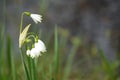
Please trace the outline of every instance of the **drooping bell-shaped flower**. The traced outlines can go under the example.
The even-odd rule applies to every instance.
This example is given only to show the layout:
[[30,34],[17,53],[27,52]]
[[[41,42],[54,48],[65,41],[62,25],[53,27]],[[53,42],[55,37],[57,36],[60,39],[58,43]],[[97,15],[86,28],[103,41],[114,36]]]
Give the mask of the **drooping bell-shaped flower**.
[[31,59],[32,58],[36,58],[40,56],[41,54],[36,48],[32,48],[30,54]]
[[42,42],[44,41],[38,40],[39,41],[34,44],[34,48],[30,49],[32,50],[28,50],[27,49],[26,54],[32,58],[36,58],[42,55],[41,53],[44,52],[46,52],[46,48],[44,43]]
[[37,23],[42,21],[42,16],[38,14],[30,14],[30,16],[36,24],[37,24]]
[[29,12],[24,12],[25,15],[26,13],[26,15],[31,17],[36,24],[37,24],[37,23],[42,21],[42,16],[38,14],[33,14]]
[[37,44],[36,42],[35,45],[36,50],[37,49],[41,52],[46,52],[46,47],[44,43],[42,42],[44,41],[38,40]]

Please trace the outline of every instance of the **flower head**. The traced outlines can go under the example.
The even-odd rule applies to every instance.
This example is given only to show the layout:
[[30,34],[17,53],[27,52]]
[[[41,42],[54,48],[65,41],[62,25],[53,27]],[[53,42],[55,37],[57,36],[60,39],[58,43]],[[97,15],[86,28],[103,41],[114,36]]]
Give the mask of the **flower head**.
[[36,24],[39,22],[41,22],[42,18],[41,19],[42,16],[38,14],[30,14],[30,16]]
[[39,40],[37,41],[39,42],[35,43],[35,48],[36,48],[41,52],[46,52],[46,48],[43,42],[44,41]]
[[40,40],[38,40],[38,42],[34,44],[36,46],[30,50],[28,50],[27,49],[26,54],[32,58],[36,58],[42,55],[41,52],[46,52],[46,48],[44,43]]

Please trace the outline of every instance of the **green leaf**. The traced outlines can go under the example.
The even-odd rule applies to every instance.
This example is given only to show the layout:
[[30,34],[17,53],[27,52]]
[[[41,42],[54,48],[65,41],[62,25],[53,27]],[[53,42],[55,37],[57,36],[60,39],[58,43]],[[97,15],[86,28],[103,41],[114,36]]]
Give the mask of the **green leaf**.
[[20,51],[22,62],[25,73],[26,77],[26,80],[30,80],[30,78],[28,70],[26,65],[24,59],[22,52],[22,49],[20,47]]
[[7,40],[7,55],[8,63],[8,67],[10,71],[9,70],[9,75],[12,76],[12,80],[16,80],[15,68],[14,59],[14,55],[12,53],[12,46],[11,39],[8,35]]

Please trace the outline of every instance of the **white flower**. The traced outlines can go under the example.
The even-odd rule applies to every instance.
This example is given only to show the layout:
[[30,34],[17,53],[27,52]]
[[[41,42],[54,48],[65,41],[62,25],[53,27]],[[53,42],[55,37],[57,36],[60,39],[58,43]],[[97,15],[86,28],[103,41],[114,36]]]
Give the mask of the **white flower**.
[[42,18],[41,19],[42,16],[38,14],[30,14],[30,16],[36,24],[39,22],[41,22]]
[[41,52],[46,52],[46,48],[44,43],[40,40],[38,40],[38,42],[34,44],[36,46],[30,50],[28,50],[27,49],[26,54],[32,58],[36,58],[42,55]]
[[37,44],[36,42],[35,44],[35,48],[39,50],[41,52],[46,52],[46,48],[44,43],[42,42],[44,41],[38,40]]
[[30,57],[35,58],[39,57],[41,55],[40,51],[35,48],[32,48],[30,53]]

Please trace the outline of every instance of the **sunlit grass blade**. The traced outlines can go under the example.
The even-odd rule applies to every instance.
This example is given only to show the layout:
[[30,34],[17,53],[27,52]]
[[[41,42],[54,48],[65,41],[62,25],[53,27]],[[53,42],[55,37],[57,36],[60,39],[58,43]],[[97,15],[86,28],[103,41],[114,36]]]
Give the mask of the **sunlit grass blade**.
[[5,62],[6,64],[5,59],[5,52],[6,54],[5,49],[6,49],[5,42],[4,29],[4,25],[2,25],[1,33],[0,40],[0,65],[1,63],[0,68],[0,77],[1,75],[0,80],[2,80],[6,79],[5,76],[5,70],[4,72],[5,69],[5,65],[6,67]]
[[55,25],[55,30],[54,28],[55,32],[54,30],[54,37],[55,35],[54,40],[54,63],[55,75],[55,80],[59,80],[57,78],[59,70],[59,60],[58,47],[58,34],[57,25]]
[[72,61],[74,57],[76,49],[76,47],[73,47],[71,50],[69,55],[68,58],[64,71],[63,80],[68,80],[68,76],[69,76],[72,64],[73,61]]
[[104,54],[103,50],[100,50],[100,56],[102,60],[102,64],[105,72],[107,73],[109,78],[111,79],[109,80],[116,80],[115,77],[114,71],[112,70],[110,62],[108,61]]
[[[4,69],[5,71],[5,33],[4,35],[5,31],[5,27],[6,23],[5,25],[6,17],[5,15],[6,11],[6,0],[2,0],[1,4],[2,2],[1,6],[2,4],[2,13],[1,11],[2,18],[1,16],[2,20],[0,23],[1,23],[0,26],[0,65],[1,63],[0,68],[0,80],[2,80],[6,79],[5,76]],[[1,26],[1,24],[2,24],[2,25]]]
[[22,49],[20,49],[20,52],[22,61],[23,67],[25,72],[26,80],[30,80],[30,78],[28,70],[26,65],[24,59],[22,51]]
[[16,80],[16,76],[15,69],[14,57],[12,53],[13,53],[12,50],[12,46],[11,39],[8,35],[7,40],[7,54],[8,64],[9,72],[10,70],[9,74],[12,78],[12,80]]
[[68,80],[69,75],[71,70],[72,64],[74,59],[75,53],[77,49],[80,44],[80,39],[75,37],[75,38],[72,39],[73,46],[69,54],[65,67],[63,76],[62,80]]
[[0,77],[1,75],[0,80],[3,80],[4,78],[3,74],[4,76],[5,65],[5,41],[4,40],[6,39],[2,38],[0,46],[0,65],[1,63],[0,68]]

